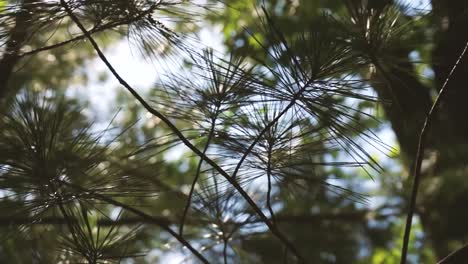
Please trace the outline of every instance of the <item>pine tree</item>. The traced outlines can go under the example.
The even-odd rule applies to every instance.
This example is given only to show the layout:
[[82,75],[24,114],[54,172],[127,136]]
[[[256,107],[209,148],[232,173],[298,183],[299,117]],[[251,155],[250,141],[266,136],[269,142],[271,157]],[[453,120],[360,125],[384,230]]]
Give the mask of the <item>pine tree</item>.
[[[425,120],[430,124],[437,121],[457,127],[458,137],[450,135],[448,141],[463,145],[465,135],[457,123],[462,117],[453,107],[458,99],[449,93],[458,90],[451,82],[461,82],[454,70],[464,69],[464,49],[455,51],[454,60],[447,60],[453,72],[440,79],[439,100],[432,101],[428,90],[410,70],[414,66],[407,56],[421,36],[423,18],[408,15],[403,6],[392,1],[350,1],[331,12],[317,13],[294,31],[287,31],[281,17],[275,16],[273,0],[254,7],[254,22],[243,29],[244,45],[225,54],[209,49],[200,49],[201,43],[190,34],[200,18],[220,19],[223,10],[236,9],[235,4],[174,0],[81,0],[25,1],[0,1],[0,42],[2,46],[0,89],[0,199],[3,240],[0,246],[0,263],[145,263],[164,260],[165,253],[178,254],[197,263],[345,263],[371,260],[374,256],[361,257],[363,250],[384,248],[401,238],[381,239],[382,234],[393,235],[390,226],[380,230],[370,227],[372,223],[398,216],[404,218],[406,207],[394,215],[385,213],[391,205],[372,211],[361,209],[368,204],[368,196],[349,185],[333,184],[334,177],[350,183],[358,176],[350,168],[358,168],[369,180],[385,171],[369,150],[397,152],[373,133],[382,116],[373,116],[368,110],[382,107],[400,143],[404,166],[421,168],[425,148],[438,153],[444,158],[436,164],[445,167],[448,159],[464,154],[462,146],[447,152],[438,137],[445,134],[437,129],[419,132]],[[110,76],[118,81],[122,99],[131,118],[121,121],[116,114],[104,130],[97,130],[78,102],[66,94],[69,82],[85,59],[71,62],[61,58],[70,50],[83,50],[84,57],[96,55]],[[118,39],[124,36],[147,58],[156,62],[162,76],[148,94],[144,94],[126,80],[105,55],[108,36]],[[419,205],[409,203],[409,215],[417,213],[433,244],[436,258],[441,258],[454,249],[437,245],[437,238],[461,240],[467,233],[443,234],[449,229],[431,228],[445,208],[432,214]],[[69,68],[57,67],[34,80],[27,70],[41,59],[42,54],[52,55]],[[421,261],[432,259],[425,253],[415,253],[423,247],[411,241],[409,251]],[[164,159],[171,150],[184,154],[175,165]],[[177,72],[168,69],[161,60],[181,65]],[[463,188],[458,188],[453,198],[463,203]],[[425,200],[431,181],[426,180],[421,184]],[[433,165],[433,180],[437,180],[439,167]],[[415,146],[429,131],[428,142],[423,140],[419,149]],[[61,82],[47,75],[62,73]],[[407,260],[404,244],[402,263]],[[452,200],[440,198],[441,205]]]

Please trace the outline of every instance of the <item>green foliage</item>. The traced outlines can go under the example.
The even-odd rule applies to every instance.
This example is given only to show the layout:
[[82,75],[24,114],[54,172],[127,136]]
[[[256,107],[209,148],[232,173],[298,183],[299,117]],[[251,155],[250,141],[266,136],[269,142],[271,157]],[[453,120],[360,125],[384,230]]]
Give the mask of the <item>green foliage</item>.
[[[417,127],[414,113],[395,113],[390,111],[406,109],[400,91],[416,94],[411,85],[417,82],[427,94],[436,89],[431,78],[422,79],[419,75],[432,68],[431,53],[436,32],[429,15],[409,12],[409,7],[393,1],[252,0],[200,1],[99,0],[26,1],[0,1],[1,69],[9,73],[0,79],[7,92],[1,93],[0,126],[0,231],[4,238],[0,243],[0,263],[141,263],[170,262],[175,255],[206,263],[398,263],[406,202],[406,151],[410,148],[403,139],[417,130],[401,133],[400,128]],[[428,158],[427,180],[421,185],[423,201],[418,209],[419,218],[411,238],[410,263],[431,263],[444,252],[431,235],[451,243],[447,248],[458,247],[468,232],[462,228],[451,229],[450,225],[462,226],[466,219],[462,212],[466,200],[459,199],[467,188],[463,182],[464,168],[455,158],[466,157],[465,144],[449,150],[441,148],[444,142],[438,138],[431,150],[445,158]],[[158,77],[144,94],[123,79],[118,66],[107,61],[105,49],[118,41],[129,41],[144,58],[156,65]],[[117,79],[116,100],[109,108],[117,112],[112,118],[94,112],[100,123],[91,121],[89,102],[70,93],[75,86],[93,85],[87,79],[98,79],[101,86]],[[210,23],[222,26],[226,55],[205,47],[193,35]],[[379,138],[376,133],[394,131],[400,144]],[[106,67],[107,73],[94,71],[95,52]],[[415,53],[423,63],[414,62]],[[405,119],[402,126],[395,116]]]

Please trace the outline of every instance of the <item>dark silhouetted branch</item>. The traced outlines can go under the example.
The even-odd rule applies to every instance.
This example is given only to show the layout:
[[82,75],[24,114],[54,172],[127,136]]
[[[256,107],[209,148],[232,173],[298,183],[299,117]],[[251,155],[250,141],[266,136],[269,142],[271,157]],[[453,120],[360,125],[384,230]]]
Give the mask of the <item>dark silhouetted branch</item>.
[[[195,188],[195,186],[199,178],[201,171],[203,160],[204,159],[200,158],[197,168],[196,173],[191,186],[190,191],[187,198],[186,205],[183,212],[181,220],[181,222],[179,230],[179,233],[182,237],[183,233],[184,223],[189,209],[191,204],[192,198]],[[206,156],[206,151],[208,150],[209,146],[214,135],[216,124],[216,119],[218,114],[219,108],[219,106],[216,110],[216,112],[215,117],[213,117],[210,130],[207,141],[204,148],[202,153]]]
[[416,202],[421,175],[421,167],[423,159],[424,154],[426,137],[428,132],[434,116],[438,107],[442,101],[447,91],[446,86],[457,67],[464,56],[468,48],[468,42],[467,42],[458,59],[455,63],[445,81],[425,120],[423,127],[420,133],[416,157],[414,165],[413,182],[408,214],[406,220],[400,264],[405,264],[406,262],[410,236],[411,230],[412,220],[414,213],[416,209]]
[[90,42],[100,58],[118,81],[122,85],[130,92],[148,112],[157,117],[166,124],[181,141],[186,146],[197,155],[219,172],[240,194],[243,197],[256,213],[268,227],[275,236],[282,241],[301,262],[305,263],[304,259],[296,248],[273,224],[236,180],[233,178],[216,163],[191,143],[173,123],[164,115],[152,107],[127,83],[117,72],[100,49],[97,43],[83,25],[73,13],[65,1],[66,0],[61,0],[61,3],[66,10],[71,19],[74,21]]
[[466,263],[466,262],[468,259],[468,244],[465,244],[465,245],[455,251],[451,253],[447,256],[438,262],[436,263],[439,264],[459,264]]

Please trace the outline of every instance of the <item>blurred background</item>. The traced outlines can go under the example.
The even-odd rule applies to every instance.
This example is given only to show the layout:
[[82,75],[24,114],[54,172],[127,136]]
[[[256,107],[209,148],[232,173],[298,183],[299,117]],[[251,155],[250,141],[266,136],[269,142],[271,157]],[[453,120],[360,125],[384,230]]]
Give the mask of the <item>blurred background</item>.
[[[350,49],[355,66],[348,65],[325,80],[340,79],[350,84],[351,90],[341,90],[329,101],[344,111],[323,110],[328,119],[300,125],[301,115],[279,122],[278,131],[308,128],[315,131],[300,138],[309,147],[296,150],[297,162],[308,162],[314,166],[293,172],[308,175],[290,180],[290,164],[283,165],[279,153],[273,189],[268,188],[263,167],[254,167],[264,157],[260,154],[247,161],[239,176],[245,189],[267,215],[274,211],[274,221],[310,263],[399,263],[402,237],[412,180],[411,175],[420,130],[427,112],[468,39],[468,1],[278,0],[206,0],[202,1],[170,1],[171,5],[155,10],[147,19],[157,21],[156,29],[139,22],[118,24],[106,27],[107,17],[99,19],[99,11],[108,2],[89,9],[76,7],[79,17],[88,28],[107,28],[92,34],[117,72],[150,103],[169,117],[200,150],[213,141],[207,153],[230,171],[245,144],[232,136],[259,130],[257,123],[242,123],[244,116],[260,123],[273,119],[278,110],[276,103],[245,106],[244,90],[232,90],[234,107],[228,107],[217,135],[209,136],[209,108],[211,74],[236,79],[234,58],[242,58],[242,65],[274,84],[281,83],[282,76],[271,74],[290,55],[284,47],[283,38],[291,42],[298,57],[309,52],[320,58],[341,62]],[[68,42],[82,34],[64,14],[48,6],[59,5],[57,1],[0,1],[2,53],[0,64],[1,108],[3,120],[0,148],[1,229],[0,263],[73,263],[72,240],[59,213],[42,210],[39,219],[35,207],[48,208],[44,198],[37,200],[36,189],[13,179],[11,158],[23,163],[32,155],[15,153],[13,141],[37,121],[48,128],[23,133],[25,137],[58,133],[65,142],[83,132],[94,141],[79,159],[71,155],[80,155],[83,148],[65,144],[73,153],[61,152],[53,159],[85,162],[73,166],[92,169],[93,180],[83,182],[149,214],[163,218],[171,228],[178,230],[194,176],[200,175],[185,222],[184,236],[214,263],[288,263],[292,257],[226,181],[218,181],[214,171],[178,141],[162,120],[148,112],[112,75],[84,37]],[[450,91],[431,128],[422,169],[423,176],[410,243],[408,263],[433,263],[463,245],[468,236],[468,184],[466,177],[468,130],[465,80],[468,64],[462,61],[447,87]],[[81,218],[111,235],[103,235],[95,241],[126,241],[108,250],[135,252],[118,260],[122,263],[197,263],[193,256],[164,230],[115,206],[80,203],[80,208],[88,208]],[[346,50],[327,50],[327,40],[320,41],[327,33],[349,44]],[[334,133],[313,130],[323,122],[323,126],[337,122]],[[300,37],[309,31],[319,45],[314,48]],[[37,96],[44,109],[28,108],[28,100]],[[62,113],[63,127],[49,117],[48,111]],[[144,5],[158,1],[125,1]],[[30,119],[25,117],[24,111],[33,111]],[[265,207],[267,191],[272,196]],[[213,64],[220,70],[210,73]],[[284,148],[294,145],[291,138]],[[21,5],[30,11],[16,10]]]

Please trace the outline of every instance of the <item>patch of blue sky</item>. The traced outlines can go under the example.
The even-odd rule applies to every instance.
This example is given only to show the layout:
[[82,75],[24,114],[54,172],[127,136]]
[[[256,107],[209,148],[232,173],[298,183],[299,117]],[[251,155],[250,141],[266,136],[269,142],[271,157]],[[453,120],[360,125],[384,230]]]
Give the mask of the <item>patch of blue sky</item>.
[[431,1],[429,0],[400,0],[400,1],[403,5],[407,5],[409,8],[407,11],[408,13],[412,15],[421,14],[425,14],[429,13],[432,9]]

